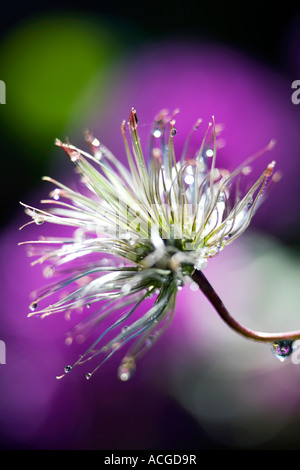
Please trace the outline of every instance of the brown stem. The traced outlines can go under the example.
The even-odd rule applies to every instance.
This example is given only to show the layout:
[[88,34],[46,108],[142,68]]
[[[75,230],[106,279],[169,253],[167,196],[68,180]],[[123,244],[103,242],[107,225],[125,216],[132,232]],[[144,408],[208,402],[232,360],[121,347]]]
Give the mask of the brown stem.
[[283,333],[266,333],[253,331],[243,326],[232,317],[217,294],[204,275],[202,271],[195,270],[192,276],[193,281],[196,282],[201,290],[214,307],[220,316],[225,322],[230,327],[235,331],[245,337],[252,340],[262,342],[271,342],[300,339],[300,331],[295,331]]

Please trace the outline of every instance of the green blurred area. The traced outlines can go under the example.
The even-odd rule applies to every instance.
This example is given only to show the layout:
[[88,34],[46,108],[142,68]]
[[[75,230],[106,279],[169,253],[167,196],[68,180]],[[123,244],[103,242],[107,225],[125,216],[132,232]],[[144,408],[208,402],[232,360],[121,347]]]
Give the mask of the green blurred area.
[[[28,16],[17,22],[0,40],[0,78],[6,84],[6,104],[0,105],[0,150],[2,182],[0,186],[0,199],[6,201],[2,214],[1,222],[4,227],[16,214],[20,214],[19,200],[26,198],[29,191],[33,193],[44,174],[49,174],[49,168],[56,164],[54,141],[56,137],[66,139],[72,131],[82,132],[86,118],[94,107],[94,100],[104,109],[109,103],[115,67],[118,62],[125,54],[130,42],[130,35],[127,30],[130,26],[126,22],[121,24],[108,18],[73,9],[68,11],[50,11]],[[64,159],[59,159],[59,171],[64,172]]]
[[0,46],[1,68],[1,78],[6,84],[6,106],[1,108],[0,123],[11,137],[14,144],[25,145],[30,151],[28,156],[36,161],[42,155],[46,158],[49,147],[53,145],[54,138],[62,133],[66,126],[76,122],[88,108],[92,98],[94,85],[97,80],[97,90],[102,89],[105,97],[110,67],[121,47],[120,42],[109,26],[99,20],[96,21],[89,17],[62,14],[52,15],[34,18],[21,24],[13,30]]

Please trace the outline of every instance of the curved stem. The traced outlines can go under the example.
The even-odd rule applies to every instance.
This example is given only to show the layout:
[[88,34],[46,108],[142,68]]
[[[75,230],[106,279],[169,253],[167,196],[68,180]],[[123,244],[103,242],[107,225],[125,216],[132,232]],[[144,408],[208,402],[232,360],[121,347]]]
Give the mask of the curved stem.
[[192,276],[193,281],[196,282],[201,290],[214,307],[220,316],[228,326],[241,335],[252,340],[262,342],[271,342],[300,339],[300,330],[296,331],[281,333],[269,333],[257,332],[247,328],[234,319],[230,314],[219,297],[202,272],[202,271],[195,270]]

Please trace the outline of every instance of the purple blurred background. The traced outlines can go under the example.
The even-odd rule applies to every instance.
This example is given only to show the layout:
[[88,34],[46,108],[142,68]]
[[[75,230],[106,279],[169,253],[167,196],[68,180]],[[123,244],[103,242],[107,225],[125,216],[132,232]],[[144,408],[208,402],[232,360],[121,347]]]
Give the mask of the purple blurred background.
[[[207,276],[233,315],[250,327],[260,330],[299,329],[299,239],[300,217],[298,197],[300,107],[291,103],[291,83],[300,77],[300,16],[296,9],[273,14],[272,22],[261,12],[260,17],[253,12],[224,10],[201,5],[201,21],[192,2],[183,13],[174,3],[174,11],[161,10],[165,21],[157,19],[154,3],[151,11],[127,14],[122,6],[117,16],[107,7],[79,11],[75,8],[42,10],[34,6],[19,10],[17,17],[7,4],[6,21],[2,23],[0,76],[7,84],[7,104],[0,109],[1,135],[5,175],[2,187],[3,221],[1,236],[1,278],[0,339],[6,343],[7,364],[0,364],[0,448],[5,449],[180,449],[299,448],[300,403],[299,394],[299,366],[278,362],[266,346],[250,343],[238,337],[224,325],[201,294],[187,286],[179,293],[176,316],[169,329],[149,353],[139,361],[136,375],[127,383],[118,382],[116,373],[121,354],[109,361],[89,382],[84,379],[86,369],[79,368],[58,382],[55,377],[85,350],[85,345],[66,346],[63,340],[71,324],[61,316],[38,319],[26,317],[32,291],[46,283],[40,266],[31,267],[23,247],[16,243],[43,235],[62,233],[53,226],[29,227],[19,232],[18,227],[27,221],[17,201],[35,204],[49,193],[49,185],[39,183],[44,173],[66,183],[76,178],[73,168],[59,149],[52,148],[53,138],[68,136],[75,145],[84,147],[82,131],[87,127],[121,159],[125,159],[120,130],[121,121],[128,118],[131,106],[137,109],[141,137],[145,143],[153,117],[162,108],[181,108],[176,120],[176,149],[179,155],[187,135],[197,118],[203,118],[203,126],[199,130],[199,142],[212,115],[225,126],[223,136],[227,144],[218,154],[219,165],[231,169],[274,138],[278,141],[275,148],[256,162],[253,175],[260,173],[273,158],[284,176],[258,212],[247,234],[209,263]],[[80,20],[85,24],[81,50],[65,38],[65,56],[60,55],[60,36],[68,24],[68,37],[80,27]],[[26,88],[13,76],[12,70],[28,72]],[[47,60],[43,67],[37,42],[47,49]],[[51,94],[61,93],[64,86],[66,91],[59,102],[53,104]],[[90,53],[92,43],[97,45],[95,54]],[[66,99],[69,82],[73,92]],[[21,64],[20,49],[25,58]],[[35,75],[36,83],[29,88]]]

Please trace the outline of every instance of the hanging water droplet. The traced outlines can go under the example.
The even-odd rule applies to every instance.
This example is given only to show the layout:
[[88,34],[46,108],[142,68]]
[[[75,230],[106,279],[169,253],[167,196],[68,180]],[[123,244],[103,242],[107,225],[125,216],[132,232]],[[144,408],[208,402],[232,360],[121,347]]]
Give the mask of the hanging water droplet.
[[160,129],[158,128],[154,128],[156,129],[153,129],[152,133],[155,138],[157,138],[161,137],[162,133]]
[[49,195],[52,196],[54,200],[59,200],[60,198],[61,190],[57,188],[57,190],[56,188],[53,192],[52,190],[52,193]]
[[87,373],[85,377],[86,377],[87,381],[88,380],[91,378],[92,374],[93,373]]
[[252,205],[253,201],[253,200],[252,196],[248,196],[250,197],[248,198],[246,203],[246,207],[250,207]]
[[181,286],[181,289],[184,285],[184,280],[182,278],[178,278],[176,282],[176,283],[178,287],[178,290]]
[[30,310],[33,311],[37,308],[38,304],[35,302],[30,305]]
[[174,127],[171,132],[171,135],[174,137],[177,133],[177,131]]
[[213,149],[208,149],[206,152],[206,156],[210,158],[211,157],[215,154],[214,153]]
[[271,347],[272,351],[276,358],[277,358],[282,362],[287,359],[287,357],[291,355],[293,351],[293,340],[283,340],[281,341],[277,341],[271,344]]
[[229,235],[224,236],[224,241],[226,241],[230,239],[231,237],[232,239],[233,234],[231,233],[227,234]]
[[104,154],[100,151],[95,151],[93,155],[96,160],[99,161],[100,161]]
[[91,304],[89,302],[87,305],[86,303],[86,308],[88,308],[88,310],[91,306]]
[[194,182],[194,177],[193,175],[189,175],[189,174],[185,176],[184,179],[185,183],[189,185],[193,184]]
[[129,358],[124,359],[120,366],[119,365],[118,374],[118,378],[122,381],[128,381],[132,376],[135,371],[136,368],[134,359],[131,357],[127,357]]
[[91,145],[96,146],[94,147],[98,147],[100,146],[100,142],[97,138],[93,138],[92,143],[91,141]]
[[118,372],[118,376],[121,381],[125,381],[129,380],[130,376],[130,372],[129,369],[124,366],[121,366]]
[[70,158],[72,162],[75,162],[79,160],[79,155],[76,151],[72,151],[70,154]]
[[71,371],[72,367],[71,365],[67,365],[64,369],[65,374],[66,373],[69,373]]
[[35,223],[38,225],[42,225],[44,222],[44,218],[40,217],[39,217],[35,219]]

